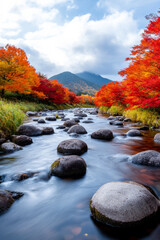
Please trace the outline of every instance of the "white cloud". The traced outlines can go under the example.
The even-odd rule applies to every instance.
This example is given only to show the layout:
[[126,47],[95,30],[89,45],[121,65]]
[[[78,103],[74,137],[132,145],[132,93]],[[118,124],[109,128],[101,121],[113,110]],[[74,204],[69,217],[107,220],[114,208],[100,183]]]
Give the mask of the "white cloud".
[[[13,4],[14,1],[10,0],[5,0],[4,7],[0,12],[0,31],[1,35],[0,42],[3,44],[9,43],[14,44],[19,47],[24,47],[27,53],[29,54],[32,65],[36,66],[37,70],[50,75],[63,71],[67,70],[75,72],[86,70],[102,74],[116,74],[124,65],[124,59],[128,56],[130,47],[136,43],[140,32],[136,22],[133,17],[133,12],[114,10],[108,15],[99,20],[92,20],[91,14],[87,14],[75,17],[69,21],[59,23],[57,19],[60,13],[57,4],[66,4],[66,9],[74,5],[74,0],[48,0],[44,1],[38,0],[18,0]],[[47,68],[45,72],[44,66]],[[40,60],[37,59],[38,56]]]

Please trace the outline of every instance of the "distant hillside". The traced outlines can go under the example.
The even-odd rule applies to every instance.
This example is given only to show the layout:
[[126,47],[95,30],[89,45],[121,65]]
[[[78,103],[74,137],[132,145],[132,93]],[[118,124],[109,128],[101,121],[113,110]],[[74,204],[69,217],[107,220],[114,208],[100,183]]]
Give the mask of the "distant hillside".
[[50,79],[51,80],[55,79],[59,82],[63,84],[63,86],[68,88],[77,94],[77,93],[81,93],[86,94],[93,95],[97,92],[96,91],[100,89],[98,85],[96,84],[81,78],[74,74],[70,72],[64,72],[57,75],[52,76]]
[[83,72],[75,74],[79,77],[84,79],[92,83],[94,83],[100,87],[105,84],[105,85],[110,82],[112,82],[110,79],[104,78],[101,76],[93,73],[87,72]]

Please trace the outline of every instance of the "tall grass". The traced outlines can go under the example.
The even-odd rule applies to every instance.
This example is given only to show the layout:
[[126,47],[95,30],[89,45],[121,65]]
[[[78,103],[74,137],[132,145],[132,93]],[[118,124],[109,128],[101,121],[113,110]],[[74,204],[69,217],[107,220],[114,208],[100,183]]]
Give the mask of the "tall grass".
[[137,109],[131,110],[127,110],[124,114],[125,117],[129,118],[133,121],[137,122],[139,121],[146,125],[158,127],[160,126],[160,116],[158,112],[155,111],[157,110],[143,109],[139,108]]
[[22,124],[26,116],[21,109],[17,108],[17,106],[12,103],[8,103],[1,100],[0,101],[0,135],[1,137],[6,136],[11,136],[9,135],[14,134],[18,126]]

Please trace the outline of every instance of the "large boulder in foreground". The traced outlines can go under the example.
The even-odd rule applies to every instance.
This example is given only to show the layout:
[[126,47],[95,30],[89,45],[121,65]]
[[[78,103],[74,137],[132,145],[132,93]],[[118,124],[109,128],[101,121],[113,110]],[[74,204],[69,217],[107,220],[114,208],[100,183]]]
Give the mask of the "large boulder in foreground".
[[0,146],[0,150],[5,153],[12,153],[16,151],[22,150],[22,147],[12,142],[8,141],[4,143]]
[[60,158],[54,162],[51,166],[51,175],[54,175],[63,178],[79,178],[83,176],[86,172],[86,164],[84,160],[84,159],[79,156],[75,155],[68,155],[70,156],[65,156]]
[[9,192],[5,190],[0,189],[0,214],[7,210],[7,209],[13,204],[14,200],[10,192]]
[[83,134],[86,134],[88,132],[86,130],[83,126],[79,125],[75,125],[71,127],[68,131],[69,135],[71,133]]
[[70,140],[65,140],[60,143],[57,148],[57,151],[60,153],[68,155],[80,155],[84,153],[88,150],[88,146],[87,145],[84,141],[77,139],[68,139]]
[[149,189],[144,186],[134,182],[112,182],[103,185],[93,196],[90,202],[90,206],[92,217],[97,220],[109,225],[121,227],[134,226],[142,223],[150,218],[155,216],[158,211],[160,207],[160,202],[152,193]]
[[134,137],[139,136],[143,136],[141,132],[139,130],[133,129],[135,130],[130,130],[127,132],[127,136]]
[[28,136],[24,135],[18,135],[20,136],[14,135],[12,137],[12,141],[18,145],[21,146],[25,146],[33,143],[32,138]]
[[18,128],[17,133],[19,135],[34,136],[38,136],[42,135],[42,128],[41,128],[34,125],[24,124],[22,125]]
[[156,151],[152,150],[146,150],[148,151],[144,151],[136,154],[131,157],[132,164],[133,163],[143,165],[151,166],[160,167],[160,153]]
[[113,135],[112,131],[111,131],[108,129],[99,129],[99,130],[94,132],[91,134],[91,138],[98,139],[109,140],[113,139]]

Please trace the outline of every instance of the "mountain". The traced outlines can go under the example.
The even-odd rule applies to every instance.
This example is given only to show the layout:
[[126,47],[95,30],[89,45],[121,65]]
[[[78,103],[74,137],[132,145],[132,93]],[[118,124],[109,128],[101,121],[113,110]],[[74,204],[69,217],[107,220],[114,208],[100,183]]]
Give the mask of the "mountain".
[[69,88],[69,89],[77,94],[86,94],[93,95],[99,90],[101,86],[110,82],[112,82],[112,81],[106,78],[104,78],[99,75],[92,73],[88,72],[84,72],[76,74],[74,74],[70,72],[64,72],[59,74],[51,77],[50,80],[54,80],[55,79],[65,87]]
[[98,89],[99,91],[99,86],[96,84],[81,78],[77,76],[77,75],[70,72],[64,72],[53,76],[49,79],[52,80],[56,79],[59,83],[63,84],[63,86],[68,88],[77,94],[77,93],[81,93],[86,94],[93,95],[95,94]]
[[105,85],[110,82],[112,82],[110,79],[104,78],[101,76],[93,73],[87,72],[86,71],[84,72],[78,73],[76,74],[77,76],[86,80],[92,83],[94,83],[99,86],[101,87],[101,86],[105,84]]

